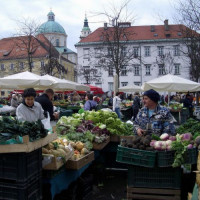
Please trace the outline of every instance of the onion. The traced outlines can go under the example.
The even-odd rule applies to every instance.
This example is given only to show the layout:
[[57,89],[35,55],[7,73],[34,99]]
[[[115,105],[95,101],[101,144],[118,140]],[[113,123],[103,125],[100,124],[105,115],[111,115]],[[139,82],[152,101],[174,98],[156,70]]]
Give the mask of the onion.
[[192,138],[192,134],[190,133],[185,133],[181,135],[181,140],[184,141],[190,141]]
[[172,141],[171,140],[167,140],[166,143],[166,145],[171,145],[172,143]]
[[192,143],[191,145],[190,143],[187,147],[187,149],[192,149],[193,147]]
[[162,141],[156,141],[154,144],[154,149],[158,150],[162,150],[161,146],[162,148]]
[[171,136],[170,135],[169,140],[174,141],[176,141],[176,136]]
[[151,140],[150,145],[152,147],[154,147],[156,140]]
[[160,137],[160,139],[166,141],[164,140],[168,140],[169,136],[167,133],[163,133]]

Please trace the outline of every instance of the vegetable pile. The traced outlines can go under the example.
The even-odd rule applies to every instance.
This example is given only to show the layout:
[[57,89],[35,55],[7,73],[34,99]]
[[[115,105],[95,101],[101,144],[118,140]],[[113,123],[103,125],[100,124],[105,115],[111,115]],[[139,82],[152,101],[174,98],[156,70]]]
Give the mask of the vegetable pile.
[[21,143],[19,140],[19,136],[23,137],[21,136],[29,135],[29,140],[32,141],[45,137],[48,133],[48,130],[45,129],[43,124],[42,124],[41,120],[39,120],[35,122],[29,122],[27,121],[23,122],[19,121],[13,117],[9,116],[2,116],[0,119],[0,141],[2,144],[11,139],[15,139],[15,141]]

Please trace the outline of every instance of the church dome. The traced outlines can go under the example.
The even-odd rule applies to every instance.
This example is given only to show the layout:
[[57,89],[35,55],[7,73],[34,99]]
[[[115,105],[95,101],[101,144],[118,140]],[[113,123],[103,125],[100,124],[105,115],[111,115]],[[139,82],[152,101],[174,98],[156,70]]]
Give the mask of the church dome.
[[48,21],[44,23],[39,27],[38,32],[37,34],[46,33],[58,33],[67,35],[66,34],[66,33],[64,29],[60,24],[55,21],[55,14],[51,11],[50,11],[47,16],[48,16]]

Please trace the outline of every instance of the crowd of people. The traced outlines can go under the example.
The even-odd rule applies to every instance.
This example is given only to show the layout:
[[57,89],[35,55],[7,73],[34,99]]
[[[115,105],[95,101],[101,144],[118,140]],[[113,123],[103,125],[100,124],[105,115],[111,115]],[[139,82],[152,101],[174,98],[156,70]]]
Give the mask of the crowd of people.
[[[173,118],[168,108],[166,108],[166,104],[170,101],[169,103],[182,103],[184,107],[188,109],[190,118],[193,114],[193,101],[194,99],[193,94],[188,93],[186,94],[174,94],[169,97],[167,96],[161,95],[157,92],[153,90],[149,90],[141,94],[138,92],[136,92],[127,96],[123,93],[118,92],[113,96],[107,97],[109,96],[95,96],[91,93],[86,93],[86,96],[81,96],[75,91],[63,97],[66,101],[73,103],[83,101],[84,103],[82,109],[90,111],[93,110],[97,110],[101,108],[103,101],[107,100],[108,104],[108,108],[112,111],[116,113],[119,119],[122,120],[121,107],[123,102],[127,100],[132,102],[131,110],[132,116],[131,120],[134,122],[134,126],[135,132],[139,135],[143,134],[144,131],[148,131],[152,129],[157,133],[166,132],[172,135],[175,133],[173,122]],[[16,109],[16,116],[19,120],[34,121],[41,119],[47,118],[49,113],[50,120],[59,120],[59,112],[55,112],[55,108],[52,101],[58,99],[58,95],[54,93],[53,89],[47,89],[41,94],[37,94],[33,88],[29,88],[25,89],[23,95],[19,94],[12,94],[10,101],[10,105]]]

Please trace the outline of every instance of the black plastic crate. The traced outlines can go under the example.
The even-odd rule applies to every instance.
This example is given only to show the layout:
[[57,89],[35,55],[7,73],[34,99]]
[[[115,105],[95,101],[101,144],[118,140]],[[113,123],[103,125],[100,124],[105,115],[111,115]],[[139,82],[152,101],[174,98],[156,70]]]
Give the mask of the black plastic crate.
[[149,151],[136,149],[124,147],[119,145],[117,150],[117,154],[116,161],[119,162],[133,165],[140,166],[149,167],[153,167],[155,166],[156,156],[156,151]]
[[133,187],[140,187],[159,188],[163,188],[180,189],[181,185],[181,180],[182,170],[179,166],[179,168],[165,167],[160,168],[158,167],[151,168],[134,166],[129,166],[128,171],[128,186]]
[[[157,161],[157,166],[160,167],[171,167],[174,161],[174,159],[175,151],[159,151],[157,152],[158,156]],[[193,148],[191,149],[187,149],[187,150],[184,156],[184,163],[182,164],[196,164],[197,162],[198,153],[197,148]]]
[[0,200],[42,200],[42,180],[41,176],[39,177],[35,177],[33,180],[21,183],[17,182],[18,183],[14,182],[14,184],[12,181],[8,182],[0,182]]
[[28,153],[8,153],[0,154],[0,181],[5,180],[11,180],[19,182],[24,182],[31,178],[32,177],[37,175],[41,175],[42,167],[42,150],[41,148]]

